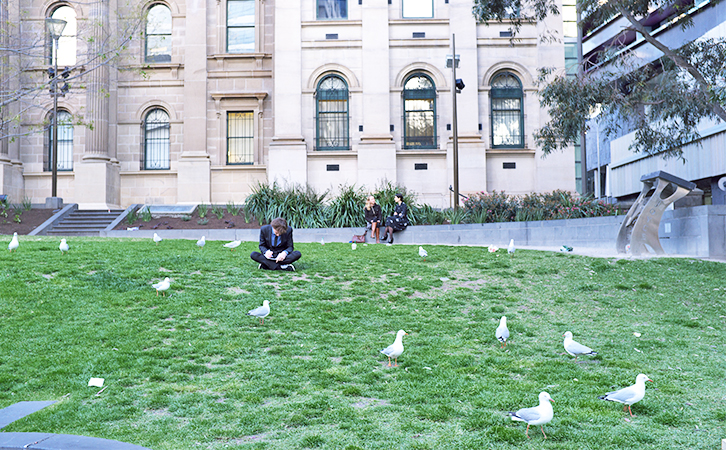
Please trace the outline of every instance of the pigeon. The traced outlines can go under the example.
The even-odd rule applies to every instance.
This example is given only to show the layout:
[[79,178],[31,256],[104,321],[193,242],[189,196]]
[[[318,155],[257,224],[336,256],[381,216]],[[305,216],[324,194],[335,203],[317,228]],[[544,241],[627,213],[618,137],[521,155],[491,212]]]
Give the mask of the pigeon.
[[592,350],[592,349],[577,342],[572,339],[573,335],[570,331],[566,331],[564,335],[564,348],[570,355],[575,356],[576,360],[579,355],[589,355],[594,356],[598,354]]
[[424,262],[426,259],[426,258],[428,255],[427,251],[421,246],[419,246],[419,256],[423,258]]
[[225,248],[229,248],[232,251],[241,244],[241,240],[237,240],[230,242],[226,243],[223,245]]
[[497,246],[493,245],[489,245],[488,247],[488,251],[491,253],[495,253],[500,249]]
[[59,247],[59,251],[60,249],[61,253],[68,252],[69,250],[69,246],[67,243],[65,238],[62,238]]
[[152,285],[156,290],[158,296],[160,290],[162,292],[162,296],[165,296],[164,291],[168,290],[170,287],[170,278],[167,276],[164,280],[158,283]]
[[17,232],[14,232],[13,236],[8,246],[8,250],[12,253],[13,250],[17,250],[19,246],[19,243],[18,239]]
[[515,250],[514,239],[511,239],[507,250],[509,255],[512,256],[515,252]]
[[505,347],[510,334],[506,322],[506,316],[501,316],[500,323],[496,330],[495,334],[496,338],[502,343],[501,349]]
[[543,429],[543,425],[550,422],[553,417],[553,409],[550,402],[554,402],[548,393],[543,391],[539,395],[539,404],[537,407],[525,408],[509,413],[513,421],[522,421],[527,423],[526,435],[529,439],[528,430],[530,425],[540,425],[545,439],[547,438]]
[[205,236],[202,236],[201,239],[198,240],[196,244],[198,247],[202,248],[204,247],[206,242],[205,240]]
[[260,324],[263,325],[264,323],[264,318],[268,316],[270,312],[269,301],[264,299],[263,305],[255,309],[249,311],[246,315],[254,316],[260,319]]
[[598,399],[618,402],[624,404],[623,410],[628,409],[631,417],[633,416],[630,406],[635,403],[643,399],[645,394],[645,381],[654,381],[644,374],[639,374],[636,378],[635,384],[617,391],[609,392],[602,396],[598,397]]
[[153,237],[153,241],[157,244],[156,245],[163,240],[157,233],[154,233]]
[[398,366],[397,362],[397,358],[403,353],[404,349],[402,342],[403,336],[409,334],[402,330],[398,330],[394,343],[389,346],[380,352],[388,357],[388,367],[391,367],[391,358],[394,358],[396,367]]

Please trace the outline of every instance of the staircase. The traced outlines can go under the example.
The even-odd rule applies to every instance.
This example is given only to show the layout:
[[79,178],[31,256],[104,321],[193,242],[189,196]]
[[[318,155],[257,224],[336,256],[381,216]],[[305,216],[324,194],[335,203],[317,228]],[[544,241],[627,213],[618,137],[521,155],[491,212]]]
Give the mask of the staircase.
[[64,236],[97,236],[121,214],[125,210],[115,210],[76,210],[46,232],[47,235]]

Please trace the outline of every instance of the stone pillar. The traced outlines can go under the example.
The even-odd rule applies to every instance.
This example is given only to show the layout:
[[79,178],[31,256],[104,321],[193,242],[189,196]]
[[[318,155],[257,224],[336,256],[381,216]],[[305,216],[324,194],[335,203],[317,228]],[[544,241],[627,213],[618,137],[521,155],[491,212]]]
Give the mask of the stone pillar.
[[[75,200],[79,205],[79,209],[105,209],[120,206],[120,165],[112,161],[109,152],[110,76],[115,61],[110,61],[90,70],[87,77],[86,108],[86,119],[92,126],[85,129],[86,140],[84,153],[79,164],[74,167],[75,181]],[[87,44],[90,57],[103,54],[109,50],[112,40],[110,24],[110,0],[98,0],[90,4],[89,23],[93,39]]]
[[301,18],[301,3],[297,0],[276,0],[275,4],[274,51],[274,94],[273,98],[274,124],[274,135],[269,147],[267,166],[268,181],[282,184],[295,183],[305,185],[307,181],[307,147],[302,131],[302,82],[300,78],[302,73]]
[[[24,199],[24,181],[22,175],[22,164],[19,159],[19,147],[20,139],[10,140],[8,136],[19,132],[17,122],[12,119],[19,114],[19,106],[16,102],[5,106],[0,112],[0,194],[6,194],[12,202],[18,203]],[[0,79],[6,85],[2,86],[2,91],[11,92],[19,89],[19,80],[20,66],[17,54],[7,51],[0,51],[0,55],[5,63],[0,65]],[[10,2],[6,0],[0,0],[0,24],[20,24],[19,7],[18,2]],[[15,40],[19,38],[12,28],[5,25],[0,28],[0,47],[6,49],[17,44]]]
[[358,182],[371,188],[385,180],[396,183],[397,175],[396,147],[390,132],[390,103],[391,99],[390,84],[390,60],[388,14],[388,0],[365,0],[362,6],[362,70],[363,132],[357,148],[358,154]]
[[184,42],[184,83],[183,148],[177,166],[177,202],[183,204],[211,203],[211,165],[210,156],[207,151],[207,40],[207,0],[191,0],[186,2],[186,33]]

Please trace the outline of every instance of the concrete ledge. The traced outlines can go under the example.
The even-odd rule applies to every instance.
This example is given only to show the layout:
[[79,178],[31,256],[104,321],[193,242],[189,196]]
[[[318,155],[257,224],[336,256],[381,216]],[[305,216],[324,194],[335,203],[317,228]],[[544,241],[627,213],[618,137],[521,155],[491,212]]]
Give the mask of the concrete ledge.
[[81,436],[44,433],[33,433],[13,432],[11,433],[0,433],[0,450],[32,449],[45,450],[149,450],[148,448],[112,440]]
[[63,219],[78,209],[78,204],[74,203],[73,204],[69,204],[64,207],[50,218],[29,233],[29,236],[44,235],[53,226],[59,223]]
[[126,208],[126,210],[122,213],[110,224],[102,231],[100,233],[101,236],[106,236],[102,233],[109,231],[112,231],[122,220],[126,218],[128,214],[129,214],[137,208],[143,206],[139,204],[134,204]]

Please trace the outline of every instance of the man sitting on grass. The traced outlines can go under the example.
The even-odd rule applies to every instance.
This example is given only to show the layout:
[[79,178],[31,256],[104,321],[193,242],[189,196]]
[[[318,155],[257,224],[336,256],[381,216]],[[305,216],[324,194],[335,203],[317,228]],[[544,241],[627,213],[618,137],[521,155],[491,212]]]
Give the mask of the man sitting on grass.
[[292,263],[298,260],[301,256],[300,252],[294,250],[293,237],[293,230],[283,218],[276,218],[268,225],[261,227],[260,231],[259,244],[260,252],[252,252],[250,256],[255,261],[259,263],[258,269],[295,271],[295,269]]

